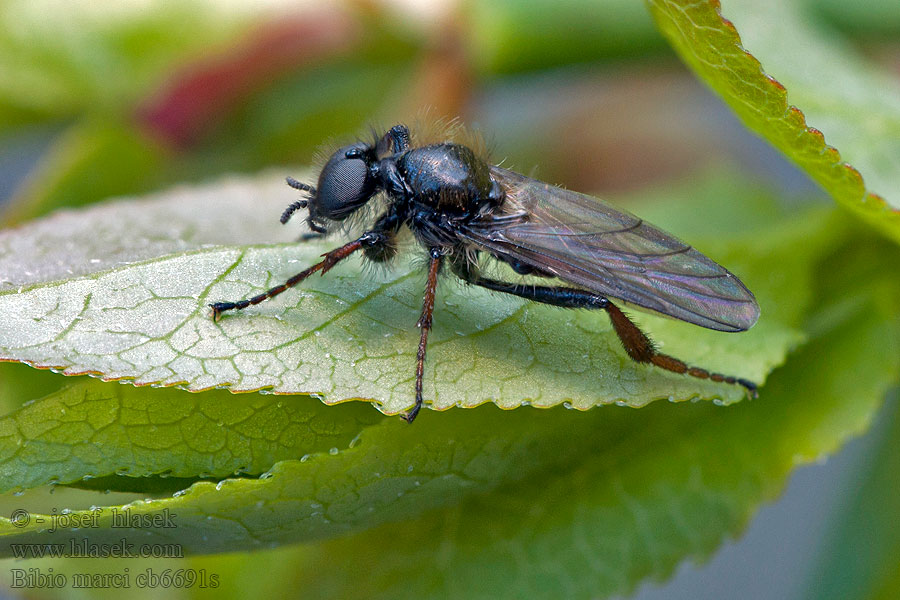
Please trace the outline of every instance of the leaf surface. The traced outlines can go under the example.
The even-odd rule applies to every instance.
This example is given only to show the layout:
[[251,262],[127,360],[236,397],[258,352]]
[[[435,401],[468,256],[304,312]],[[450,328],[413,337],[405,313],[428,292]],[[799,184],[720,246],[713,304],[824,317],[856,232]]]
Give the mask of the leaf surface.
[[[270,395],[233,396],[223,390],[195,395],[172,389],[138,388],[86,380],[27,405],[0,420],[0,492],[35,487],[49,482],[70,483],[112,475],[127,476],[131,479],[163,474],[165,478],[221,478],[237,475],[260,475],[281,459],[298,459],[307,455],[349,445],[364,427],[382,420],[382,415],[360,404],[346,404],[326,412],[317,401],[304,397],[283,398]],[[105,488],[116,488],[117,482],[111,480]]]

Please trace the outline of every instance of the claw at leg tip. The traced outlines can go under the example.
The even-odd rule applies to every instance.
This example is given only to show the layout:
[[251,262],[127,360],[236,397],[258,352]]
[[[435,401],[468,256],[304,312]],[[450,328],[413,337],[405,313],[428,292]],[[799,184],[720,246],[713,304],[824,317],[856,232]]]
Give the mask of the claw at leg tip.
[[403,420],[411,424],[416,418],[420,411],[421,405],[416,405],[412,410],[405,414],[400,415]]

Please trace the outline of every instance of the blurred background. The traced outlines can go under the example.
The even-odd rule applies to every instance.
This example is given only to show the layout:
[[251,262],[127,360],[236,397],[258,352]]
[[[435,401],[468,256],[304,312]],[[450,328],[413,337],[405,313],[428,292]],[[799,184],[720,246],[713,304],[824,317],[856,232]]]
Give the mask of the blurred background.
[[74,3],[51,0],[4,0],[0,14],[0,132],[3,150],[0,196],[8,203],[3,220],[12,224],[63,205],[77,205],[114,195],[142,193],[181,182],[207,180],[221,173],[250,172],[282,164],[287,172],[308,163],[316,148],[332,139],[367,134],[367,126],[413,120],[426,108],[433,117],[458,117],[487,136],[495,160],[572,188],[605,193],[644,188],[725,159],[742,165],[792,192],[813,190],[750,137],[683,67],[659,35],[642,4],[634,1],[510,1],[260,2],[164,1]]
[[[426,108],[431,117],[457,118],[486,137],[494,161],[553,183],[630,203],[712,170],[733,170],[753,180],[786,201],[830,201],[810,181],[761,140],[746,131],[727,108],[687,71],[657,32],[642,2],[631,0],[384,0],[332,2],[149,0],[86,2],[55,0],[2,0],[0,7],[0,224],[9,227],[64,206],[79,206],[114,196],[140,194],[182,183],[207,181],[225,173],[252,173],[273,167],[289,174],[302,170],[322,144],[368,134],[368,126],[415,121]],[[741,542],[727,544],[704,566],[683,565],[670,583],[642,585],[637,598],[800,598],[819,566],[817,549],[842,511],[851,510],[865,462],[882,450],[886,433],[877,427],[827,464],[799,469],[782,500],[760,513]],[[871,0],[863,11],[836,0],[809,2],[809,14],[900,76],[900,5],[894,0]],[[16,384],[35,386],[30,397],[39,397],[49,384],[39,377]],[[896,410],[896,397],[883,410]]]

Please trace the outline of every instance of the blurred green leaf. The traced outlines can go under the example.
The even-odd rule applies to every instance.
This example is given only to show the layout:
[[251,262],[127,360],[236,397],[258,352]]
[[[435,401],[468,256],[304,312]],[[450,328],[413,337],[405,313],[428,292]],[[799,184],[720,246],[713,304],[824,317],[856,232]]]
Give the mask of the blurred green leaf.
[[896,35],[900,30],[900,4],[893,0],[866,0],[862,2],[847,2],[843,0],[804,0],[804,9],[825,19],[830,27],[858,35],[860,42],[872,41],[873,37],[883,36],[885,41],[896,41]]
[[63,207],[81,206],[115,195],[148,191],[158,185],[161,180],[161,168],[168,160],[165,151],[128,126],[107,121],[87,120],[70,127],[57,138],[24,185],[4,208],[0,222],[5,225],[17,224]]
[[[161,140],[155,140],[136,122],[90,116],[68,127],[50,146],[24,185],[15,194],[2,212],[2,224],[17,224],[64,207],[77,207],[118,195],[146,193],[168,184],[196,181],[226,172],[253,172],[266,166],[310,161],[317,147],[333,139],[354,139],[371,108],[409,76],[408,56],[402,59],[383,52],[377,65],[368,53],[382,47],[377,46],[347,62],[341,62],[281,81],[259,91],[238,107],[188,150],[167,148]],[[355,91],[360,89],[368,90],[363,97]]]
[[27,0],[6,0],[0,7],[0,129],[22,125],[25,119],[56,119],[84,112],[103,112],[120,115],[141,97],[171,74],[174,65],[192,58],[197,58],[244,32],[256,20],[252,13],[196,0],[181,2],[153,2],[142,5],[121,4],[57,3]]
[[[880,415],[888,420],[888,425],[879,432],[881,440],[876,452],[867,461],[868,468],[855,476],[856,491],[845,498],[842,509],[832,519],[832,528],[819,550],[819,562],[807,589],[808,597],[825,598],[893,598],[898,588],[897,559],[900,555],[900,537],[893,526],[893,519],[899,509],[895,492],[900,476],[900,456],[896,450],[900,420],[896,399]],[[842,289],[869,289],[876,293],[884,310],[892,315],[892,327],[900,323],[900,291],[897,286],[896,267],[898,263],[890,249],[877,245],[849,253],[832,262],[834,279],[848,283],[840,288],[834,285],[824,291],[837,299]],[[872,346],[868,355],[897,352],[893,347]],[[877,264],[886,257],[893,268],[886,274],[879,271]],[[846,311],[848,302],[831,302]],[[883,282],[886,275],[889,283]]]
[[[334,140],[365,138],[374,111],[383,106],[389,116],[395,117],[391,110],[396,102],[394,95],[397,88],[408,85],[413,74],[411,64],[417,50],[409,44],[380,32],[379,39],[366,48],[362,48],[349,59],[339,59],[275,83],[250,98],[195,146],[184,162],[172,165],[181,180],[191,180],[224,172],[252,172],[276,164],[308,164],[321,145],[333,145]],[[398,49],[405,52],[400,56],[396,56]]]
[[900,590],[898,578],[900,560],[900,533],[895,525],[896,514],[900,514],[900,499],[896,493],[900,475],[900,449],[897,442],[900,437],[900,412],[896,398],[880,415],[888,420],[888,425],[880,436],[880,442],[874,453],[866,458],[866,469],[852,478],[855,490],[846,496],[844,504],[831,521],[832,527],[817,550],[819,561],[808,581],[805,597],[823,600],[836,599],[848,600],[878,598],[895,598]]
[[900,239],[900,164],[894,158],[900,155],[900,85],[897,80],[866,61],[833,34],[823,33],[802,11],[802,4],[772,0],[759,1],[729,0],[721,10],[718,1],[647,0],[658,26],[685,62],[727,102],[748,127],[762,135],[805,170],[841,204],[896,239]]
[[664,44],[642,6],[631,0],[608,0],[600,4],[591,0],[532,0],[528,2],[517,2],[513,0],[469,0],[463,5],[467,25],[465,32],[470,54],[478,67],[484,71],[502,73],[551,68],[574,64],[587,64],[600,59],[656,53],[664,50]]

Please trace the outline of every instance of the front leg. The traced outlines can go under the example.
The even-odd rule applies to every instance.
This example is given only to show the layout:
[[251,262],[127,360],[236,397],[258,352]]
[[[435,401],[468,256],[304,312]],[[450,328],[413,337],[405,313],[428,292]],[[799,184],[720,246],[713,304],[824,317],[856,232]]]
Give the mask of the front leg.
[[375,151],[379,159],[391,154],[398,154],[404,152],[410,148],[410,131],[405,125],[399,124],[392,127],[376,144]]
[[392,206],[391,210],[382,215],[376,222],[370,233],[379,233],[379,238],[365,247],[364,252],[365,257],[371,261],[380,263],[388,261],[394,257],[398,251],[396,240],[397,234],[403,224],[403,217],[401,213]]
[[384,248],[394,248],[394,239],[399,219],[395,217],[389,212],[384,215],[376,222],[376,226],[353,241],[322,255],[324,257],[322,261],[298,273],[282,284],[269,289],[265,292],[251,298],[237,301],[213,303],[209,305],[212,309],[213,320],[218,321],[222,313],[231,310],[241,310],[278,295],[301,282],[318,271],[323,275],[341,261],[361,249],[366,253],[383,254],[389,251]]

